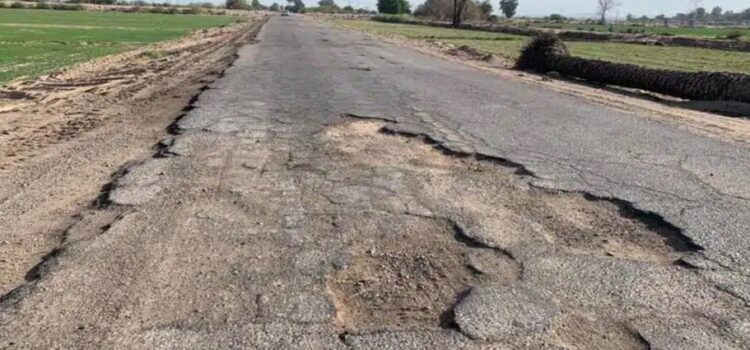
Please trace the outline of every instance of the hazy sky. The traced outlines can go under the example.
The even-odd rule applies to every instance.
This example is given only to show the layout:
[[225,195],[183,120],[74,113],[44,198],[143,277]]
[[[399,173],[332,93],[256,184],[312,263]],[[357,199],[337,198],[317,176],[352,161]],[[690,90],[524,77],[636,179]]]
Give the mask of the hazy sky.
[[[519,15],[547,15],[555,12],[570,16],[590,15],[595,13],[596,0],[563,0],[559,1],[545,0],[519,0]],[[629,13],[639,16],[645,14],[651,16],[663,13],[670,15],[680,12],[687,12],[690,7],[691,0],[621,0],[622,4],[617,10],[622,18]],[[750,0],[703,0],[703,6],[709,10],[715,6],[720,6],[726,10],[741,10],[750,7]],[[374,9],[377,0],[335,0],[341,6],[345,6],[350,3],[355,7],[367,7]],[[318,0],[302,0],[309,6],[315,6]],[[423,0],[408,0],[415,6],[423,2]],[[499,0],[490,0],[497,11]],[[261,0],[262,3],[272,3],[274,0]]]
[[[553,13],[560,13],[570,17],[594,16],[596,9],[596,0],[561,0],[557,1],[547,0],[519,0],[518,15],[537,16],[544,16]],[[622,4],[616,11],[620,18],[624,18],[629,13],[637,16],[646,15],[653,16],[661,14],[673,15],[679,12],[689,12],[691,0],[620,0]],[[736,12],[750,8],[750,0],[702,0],[702,6],[708,10],[716,6],[720,6],[725,10],[732,10]],[[363,7],[375,9],[377,0],[334,0],[342,7],[350,4],[356,8]],[[207,1],[224,4],[225,0],[166,0],[172,3],[185,3]],[[286,0],[259,0],[265,5],[269,5],[275,2],[286,5]],[[302,0],[308,6],[317,6],[318,0]],[[490,0],[496,13],[499,13],[498,8],[499,0]],[[415,7],[425,0],[407,0]],[[151,0],[161,2],[165,0]]]

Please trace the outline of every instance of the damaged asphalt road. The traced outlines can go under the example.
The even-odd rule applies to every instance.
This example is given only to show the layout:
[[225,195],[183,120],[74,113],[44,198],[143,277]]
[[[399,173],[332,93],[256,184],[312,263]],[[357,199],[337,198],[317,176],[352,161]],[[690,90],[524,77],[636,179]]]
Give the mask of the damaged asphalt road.
[[273,17],[259,35],[259,43],[243,47],[234,66],[199,97],[192,110],[174,125],[175,137],[164,142],[154,158],[124,168],[102,196],[99,208],[85,214],[67,230],[64,244],[27,275],[27,283],[3,297],[0,306],[0,348],[69,348],[460,349],[746,349],[750,341],[750,244],[746,238],[750,221],[746,148],[571,97],[491,77],[485,73],[300,18]]

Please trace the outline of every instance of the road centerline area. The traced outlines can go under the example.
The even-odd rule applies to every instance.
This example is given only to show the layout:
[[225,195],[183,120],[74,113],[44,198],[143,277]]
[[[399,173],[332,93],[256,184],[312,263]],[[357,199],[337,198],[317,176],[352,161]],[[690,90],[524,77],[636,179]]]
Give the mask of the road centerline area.
[[0,348],[82,348],[448,349],[529,348],[647,349],[651,348],[740,349],[749,344],[750,246],[744,235],[750,230],[748,167],[744,146],[709,138],[574,97],[515,82],[305,18],[275,16],[266,23],[254,43],[241,48],[234,64],[199,96],[152,159],[124,168],[103,194],[102,206],[70,228],[66,243],[28,276],[28,282],[5,296],[0,303]]

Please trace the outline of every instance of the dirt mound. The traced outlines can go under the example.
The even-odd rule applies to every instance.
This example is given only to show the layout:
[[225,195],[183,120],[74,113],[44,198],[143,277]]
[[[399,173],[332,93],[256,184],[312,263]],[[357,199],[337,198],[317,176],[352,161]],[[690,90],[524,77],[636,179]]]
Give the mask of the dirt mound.
[[686,72],[658,69],[653,69],[627,64],[620,64],[571,56],[564,43],[557,37],[553,35],[541,35],[530,42],[523,51],[516,65],[517,69],[533,70],[543,73],[554,71],[564,76],[579,78],[594,82],[646,90],[690,100],[725,100],[750,103],[750,76],[742,74],[717,72]]
[[551,34],[544,34],[536,37],[524,48],[516,64],[516,69],[527,69],[536,70],[541,72],[545,72],[553,70],[550,66],[550,60],[554,58],[571,56],[564,42],[556,36]]

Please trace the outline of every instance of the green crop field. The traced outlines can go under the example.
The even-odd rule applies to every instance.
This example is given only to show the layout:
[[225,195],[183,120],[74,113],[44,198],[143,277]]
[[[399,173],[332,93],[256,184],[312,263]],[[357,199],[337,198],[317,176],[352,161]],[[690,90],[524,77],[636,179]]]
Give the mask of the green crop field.
[[629,31],[643,31],[648,34],[653,34],[662,35],[660,34],[687,36],[711,38],[724,38],[733,31],[738,31],[743,34],[742,39],[750,39],[750,29],[746,28],[738,28],[718,27],[714,28],[706,27],[675,27],[655,26],[651,25],[645,26],[621,25],[580,24],[568,23],[563,24],[551,23],[532,23],[531,27],[557,29],[578,30],[604,32],[608,32],[612,27],[612,32],[623,33]]
[[66,66],[106,55],[124,51],[142,45],[159,41],[177,38],[198,29],[227,25],[236,21],[237,17],[108,12],[64,11],[25,9],[0,9],[0,84],[22,77],[31,77],[46,73]]
[[[598,59],[612,62],[634,64],[647,67],[687,71],[723,71],[750,74],[750,53],[683,47],[664,47],[633,44],[590,42],[567,42],[568,47],[572,54],[580,57]],[[464,45],[489,53],[515,60],[519,55],[521,50],[528,41],[530,37],[496,33],[452,29],[406,24],[400,24],[355,20],[334,20],[339,24],[381,34],[398,34],[414,39],[433,40],[449,43],[459,46]]]

